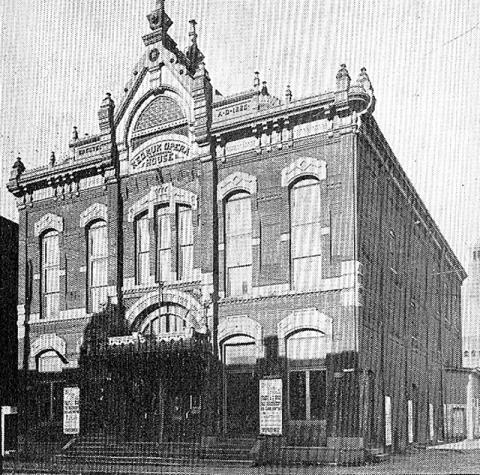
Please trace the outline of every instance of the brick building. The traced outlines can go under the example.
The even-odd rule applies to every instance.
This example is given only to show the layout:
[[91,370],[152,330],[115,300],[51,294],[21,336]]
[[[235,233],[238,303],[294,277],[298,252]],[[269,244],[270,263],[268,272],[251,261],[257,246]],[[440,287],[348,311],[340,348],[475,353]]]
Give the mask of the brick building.
[[63,387],[80,387],[80,433],[109,431],[142,441],[194,436],[207,419],[209,434],[257,435],[259,431],[259,379],[274,377],[283,381],[283,445],[333,446],[348,439],[356,446],[383,446],[401,449],[414,442],[433,443],[444,438],[444,367],[461,367],[460,285],[466,274],[400,166],[373,117],[375,97],[365,68],[353,82],[344,64],[338,72],[332,92],[296,100],[288,87],[283,99],[272,96],[256,72],[251,90],[225,97],[213,90],[192,20],[190,30],[191,46],[183,54],[168,33],[171,21],[160,3],[148,17],[151,31],[143,37],[146,48],[120,98],[105,97],[99,109],[100,133],[80,138],[75,128],[70,145],[71,157],[59,163],[53,154],[48,165],[28,171],[17,159],[8,188],[17,198],[20,217],[19,365],[24,371],[25,398],[22,402],[23,437],[63,437]]

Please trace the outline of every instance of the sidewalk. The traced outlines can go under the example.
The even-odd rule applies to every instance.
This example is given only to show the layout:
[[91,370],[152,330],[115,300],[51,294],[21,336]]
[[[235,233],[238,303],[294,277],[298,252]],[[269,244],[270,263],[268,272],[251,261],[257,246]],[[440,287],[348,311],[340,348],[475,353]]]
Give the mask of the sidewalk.
[[12,461],[4,461],[4,474],[39,474],[65,475],[69,474],[84,475],[117,474],[142,475],[146,474],[181,475],[193,474],[202,475],[315,475],[327,474],[332,475],[343,475],[350,474],[359,475],[392,474],[480,474],[480,449],[471,449],[463,452],[458,449],[450,450],[424,450],[414,454],[393,456],[390,461],[374,465],[355,467],[325,466],[309,466],[287,467],[276,466],[262,467],[225,467],[202,465],[196,465],[194,460],[190,465],[174,467],[127,465],[101,466],[97,465],[77,464],[66,467],[50,465],[43,463],[18,463],[14,466]]

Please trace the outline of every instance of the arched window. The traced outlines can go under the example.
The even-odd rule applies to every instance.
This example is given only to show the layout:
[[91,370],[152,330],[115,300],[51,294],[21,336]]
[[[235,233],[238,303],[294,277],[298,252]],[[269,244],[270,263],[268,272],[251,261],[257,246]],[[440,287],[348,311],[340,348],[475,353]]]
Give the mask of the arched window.
[[[318,420],[325,419],[326,395],[326,369],[312,369],[312,360],[324,359],[327,353],[327,345],[326,336],[319,331],[306,329],[293,334],[288,337],[286,342],[287,356],[289,364],[289,394],[290,416],[292,420]],[[318,367],[318,363],[313,366]]]
[[41,353],[37,358],[37,368],[38,372],[61,372],[65,365],[63,360],[55,350],[51,350]]
[[48,319],[58,317],[59,311],[60,284],[59,279],[60,256],[59,247],[59,235],[57,231],[53,230],[45,232],[41,239],[41,318]]
[[102,304],[106,302],[107,298],[108,272],[108,249],[107,226],[105,221],[101,220],[93,223],[88,229],[87,253],[88,257],[87,275],[88,289],[88,304],[89,312],[98,312]]
[[256,363],[256,351],[255,340],[249,336],[237,335],[227,339],[223,345],[223,358],[224,364],[228,366],[235,365],[252,365]]
[[229,197],[225,204],[225,272],[226,290],[227,294],[232,296],[250,294],[252,285],[252,227],[251,204],[251,195],[245,192],[239,192]]
[[465,351],[464,352],[464,357],[469,357],[469,351],[467,350]]
[[162,306],[161,310],[157,308],[149,313],[147,317],[142,324],[139,331],[143,335],[149,337],[154,337],[158,340],[166,339],[166,340],[182,338],[186,337],[189,329],[187,326],[187,321],[175,312],[174,307],[168,305]]
[[472,357],[476,357],[476,352],[477,351],[473,350],[472,349],[471,354]]
[[321,219],[320,182],[312,177],[295,182],[290,191],[291,257],[291,276],[293,288],[297,290],[305,290],[318,288],[321,280]]
[[135,264],[136,276],[136,284],[143,284],[148,283],[150,275],[150,260],[149,256],[150,250],[150,242],[149,221],[146,213],[136,219],[135,224],[135,248],[136,260]]

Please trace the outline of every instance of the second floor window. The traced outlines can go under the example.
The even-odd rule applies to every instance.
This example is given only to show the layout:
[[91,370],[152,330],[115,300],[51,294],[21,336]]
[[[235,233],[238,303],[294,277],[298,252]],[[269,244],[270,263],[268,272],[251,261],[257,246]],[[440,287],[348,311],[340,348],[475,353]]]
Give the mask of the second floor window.
[[97,312],[101,309],[101,305],[105,303],[107,299],[108,271],[108,251],[107,228],[105,221],[97,221],[88,228],[88,277],[88,304],[90,312]]
[[47,319],[54,318],[59,315],[59,302],[60,290],[59,273],[60,263],[59,240],[59,235],[57,231],[52,230],[45,233],[42,238],[41,245],[41,262],[42,266],[41,273],[41,317]]
[[160,282],[167,282],[171,280],[171,263],[172,257],[171,244],[172,240],[171,229],[171,219],[168,206],[159,207],[156,214],[157,218],[156,224],[157,238],[157,277]]
[[225,208],[225,262],[226,288],[227,294],[232,296],[250,294],[252,285],[252,228],[251,205],[251,198],[249,194],[245,192],[241,192],[233,195],[226,201]]
[[177,248],[178,257],[177,266],[177,272],[178,280],[191,280],[193,271],[193,233],[192,210],[190,207],[180,205],[177,210],[177,235],[178,233]]
[[317,179],[309,178],[300,180],[293,185],[290,191],[291,247],[291,275],[293,288],[297,290],[306,290],[318,288],[321,280],[321,210],[320,183]]
[[136,235],[135,237],[136,241],[135,245],[136,259],[136,276],[137,284],[144,284],[148,283],[150,275],[150,241],[149,222],[147,214],[145,214],[136,219]]
[[[142,215],[135,221],[136,243],[136,284],[148,284],[150,277],[150,255],[155,261],[156,277],[157,281],[167,283],[177,280],[191,281],[193,277],[193,215],[191,206],[181,205],[175,205],[175,209],[166,205],[156,208],[154,225],[151,226],[147,214]],[[154,229],[154,235],[150,237],[150,229]]]

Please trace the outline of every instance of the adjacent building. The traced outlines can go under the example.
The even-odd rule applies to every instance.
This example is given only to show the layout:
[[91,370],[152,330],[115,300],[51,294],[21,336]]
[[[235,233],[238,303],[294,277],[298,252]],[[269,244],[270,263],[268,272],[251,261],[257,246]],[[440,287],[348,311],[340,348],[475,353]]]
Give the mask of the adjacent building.
[[2,330],[0,334],[0,359],[1,363],[0,369],[0,456],[16,448],[16,422],[17,386],[17,331],[18,265],[18,225],[10,220],[0,216],[0,326]]
[[468,261],[468,277],[465,281],[462,291],[462,297],[463,301],[462,308],[463,350],[463,365],[468,368],[476,368],[480,367],[480,243],[476,243],[469,248]]
[[[297,100],[288,86],[282,99],[271,95],[257,72],[253,79],[253,88],[225,97],[214,90],[198,46],[194,20],[190,26],[191,45],[184,54],[168,34],[171,21],[160,3],[148,16],[151,32],[144,36],[145,50],[126,85],[123,97],[104,99],[98,112],[100,133],[83,137],[75,129],[70,143],[71,157],[59,163],[53,154],[47,166],[26,171],[20,159],[15,163],[8,189],[17,197],[20,225],[19,306],[18,306],[19,368],[24,371],[25,396],[21,402],[23,438],[63,438],[80,431],[81,434],[116,434],[130,440],[176,440],[208,435],[257,436],[260,432],[259,381],[271,378],[282,381],[280,425],[275,428],[282,446],[338,446],[404,448],[411,444],[445,440],[445,368],[461,368],[460,286],[466,274],[401,167],[373,117],[376,96],[364,67],[353,81],[345,65],[340,66],[331,91]],[[80,406],[72,410],[72,394],[79,388]],[[66,393],[70,410],[80,414],[65,421]]]

